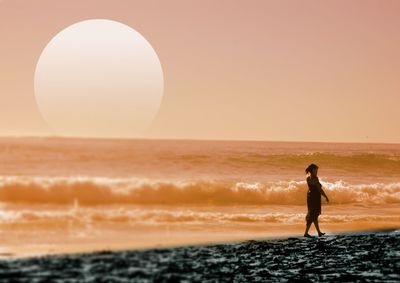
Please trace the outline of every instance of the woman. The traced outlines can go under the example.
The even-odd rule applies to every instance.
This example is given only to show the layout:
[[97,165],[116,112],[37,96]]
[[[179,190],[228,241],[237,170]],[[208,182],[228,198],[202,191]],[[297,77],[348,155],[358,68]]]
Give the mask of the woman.
[[325,193],[322,189],[322,185],[321,185],[317,176],[318,170],[318,166],[315,164],[311,164],[305,169],[306,174],[311,174],[306,178],[309,189],[307,193],[307,202],[308,212],[306,218],[306,229],[303,237],[312,237],[308,232],[312,223],[314,223],[316,229],[320,237],[326,233],[321,232],[318,222],[318,218],[321,213],[321,194],[325,197],[326,201],[329,202],[328,198]]

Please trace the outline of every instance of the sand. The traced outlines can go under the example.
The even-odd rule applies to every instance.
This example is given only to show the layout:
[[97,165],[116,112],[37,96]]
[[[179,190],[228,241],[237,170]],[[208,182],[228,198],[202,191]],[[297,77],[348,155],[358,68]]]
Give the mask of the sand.
[[5,282],[47,282],[46,280],[74,282],[263,282],[267,281],[280,282],[317,282],[321,281],[362,282],[400,282],[400,230],[383,230],[378,231],[331,234],[316,238],[293,237],[263,240],[252,240],[204,245],[190,245],[172,248],[157,248],[141,250],[113,251],[37,257],[5,260],[0,260],[0,281]]

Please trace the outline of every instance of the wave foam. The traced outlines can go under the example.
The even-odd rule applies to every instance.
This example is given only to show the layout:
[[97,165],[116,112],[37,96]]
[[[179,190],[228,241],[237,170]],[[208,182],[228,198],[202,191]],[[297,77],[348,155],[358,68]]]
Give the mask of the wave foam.
[[[304,223],[305,213],[284,213],[280,212],[256,213],[233,213],[205,211],[198,211],[189,209],[179,210],[155,209],[96,209],[81,208],[77,209],[37,211],[33,210],[6,211],[0,213],[0,225],[44,225],[48,227],[56,226],[75,225],[89,225],[121,223],[129,225],[142,224],[147,225],[170,224],[179,224],[183,223],[192,224],[214,224],[218,223],[225,224],[234,223],[253,224],[261,224],[265,223],[276,224],[295,224]],[[321,222],[334,223],[348,223],[352,222],[357,223],[364,222],[385,223],[400,223],[400,215],[383,215],[367,214],[362,215],[340,214],[335,215],[325,214],[321,216]]]
[[[70,204],[76,202],[82,205],[136,204],[143,205],[183,205],[187,204],[212,205],[265,205],[269,204],[286,205],[304,205],[306,201],[307,186],[305,181],[295,181],[261,182],[251,183],[228,180],[201,180],[175,181],[159,181],[140,179],[116,179],[81,177],[68,178],[24,177],[1,177],[0,182],[0,201],[5,203],[54,204]],[[351,184],[341,181],[331,183],[320,181],[329,197],[332,204],[345,204],[358,203],[373,204],[400,203],[400,182],[393,183]]]

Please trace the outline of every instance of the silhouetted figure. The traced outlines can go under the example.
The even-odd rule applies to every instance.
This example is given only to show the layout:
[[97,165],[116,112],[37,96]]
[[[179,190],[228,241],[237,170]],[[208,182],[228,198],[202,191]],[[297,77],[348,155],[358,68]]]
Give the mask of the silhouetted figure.
[[318,166],[315,164],[311,164],[305,170],[306,174],[310,173],[306,180],[307,180],[308,187],[309,189],[307,193],[307,202],[308,212],[306,218],[306,229],[304,235],[306,237],[312,237],[308,232],[312,223],[314,223],[316,229],[319,237],[325,234],[320,230],[318,222],[318,218],[321,213],[321,194],[325,197],[326,201],[329,202],[328,198],[323,190],[321,185],[317,176],[318,170]]

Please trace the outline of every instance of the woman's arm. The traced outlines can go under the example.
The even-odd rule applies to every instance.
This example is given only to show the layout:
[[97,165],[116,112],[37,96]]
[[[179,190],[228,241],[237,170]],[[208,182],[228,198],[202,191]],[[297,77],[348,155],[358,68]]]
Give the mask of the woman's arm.
[[328,203],[329,201],[329,200],[327,196],[322,188],[322,186],[318,186],[320,192],[325,198]]

